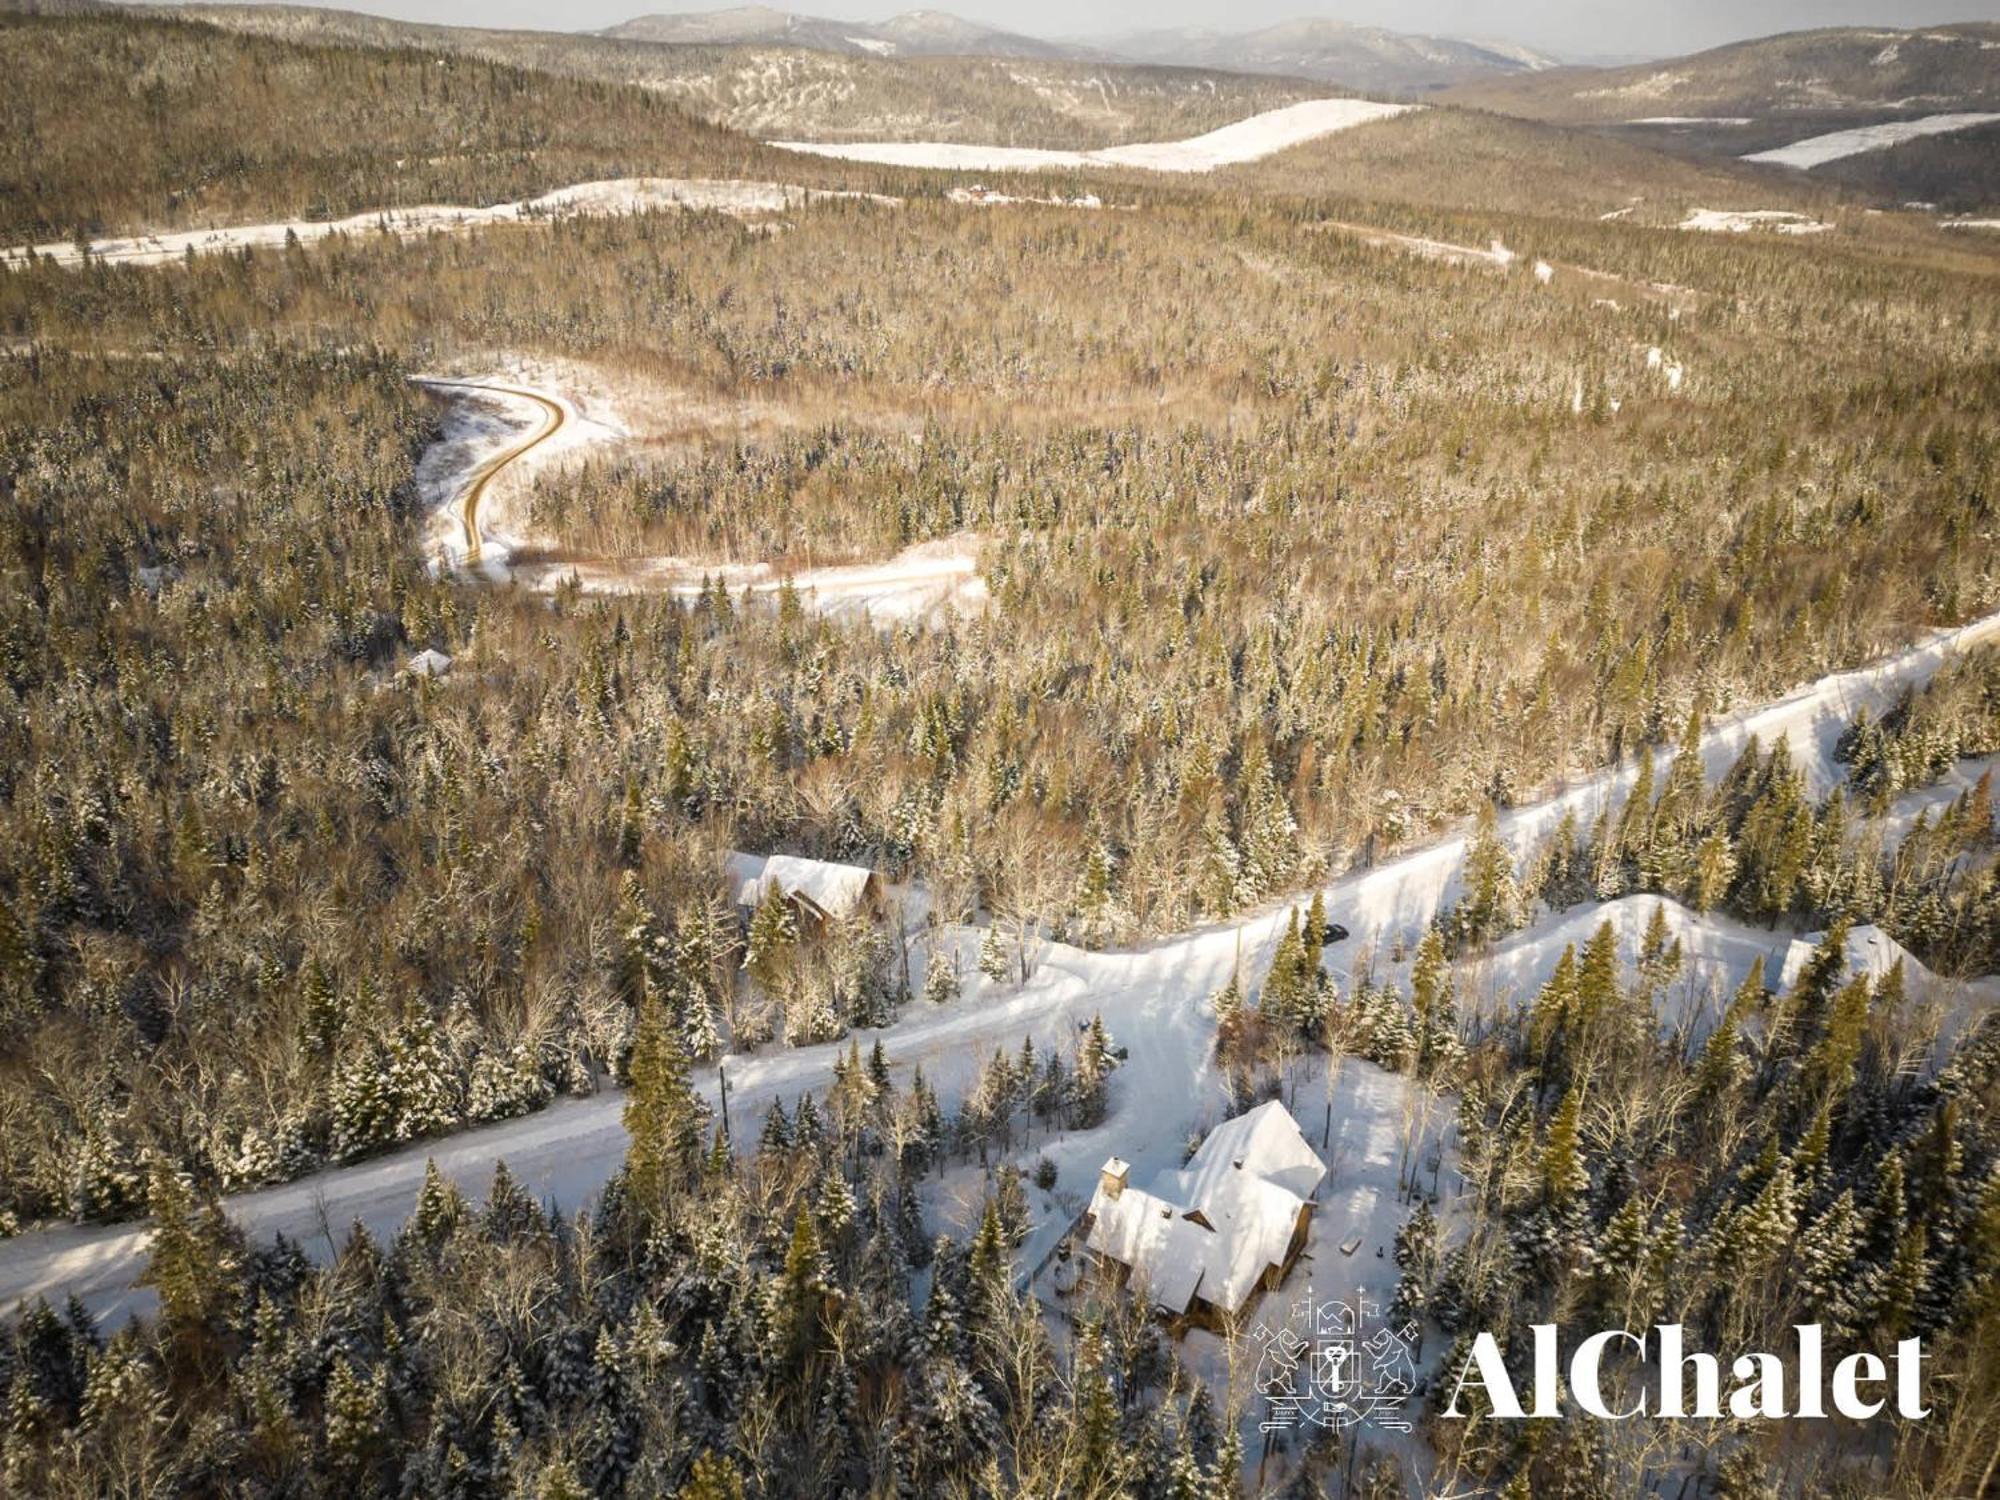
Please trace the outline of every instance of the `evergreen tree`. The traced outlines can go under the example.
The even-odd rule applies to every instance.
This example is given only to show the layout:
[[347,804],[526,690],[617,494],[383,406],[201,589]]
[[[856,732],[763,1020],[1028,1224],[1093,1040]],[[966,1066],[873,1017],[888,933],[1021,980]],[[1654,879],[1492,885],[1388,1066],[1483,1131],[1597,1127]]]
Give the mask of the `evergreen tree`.
[[241,1237],[224,1216],[219,1201],[211,1196],[197,1206],[193,1191],[160,1157],[155,1160],[150,1174],[149,1205],[154,1225],[148,1264],[138,1283],[155,1291],[160,1300],[162,1323],[170,1347],[179,1355],[196,1362],[205,1362],[215,1353],[212,1346],[233,1292],[232,1280],[241,1262]]
[[797,930],[791,906],[775,879],[766,883],[750,924],[742,967],[766,994],[782,999],[789,991],[796,968]]
[[1581,1091],[1573,1085],[1563,1096],[1551,1118],[1541,1158],[1540,1174],[1545,1200],[1552,1205],[1564,1204],[1588,1186],[1589,1180],[1580,1149],[1580,1123]]
[[656,1212],[696,1177],[701,1163],[708,1109],[690,1084],[688,1061],[680,1039],[668,1023],[661,1002],[651,999],[642,1009],[628,1069],[630,1085],[622,1116],[629,1139],[626,1161],[627,1190],[633,1202],[647,1213]]
[[994,984],[1007,984],[1013,977],[1011,957],[997,921],[983,928],[977,963],[981,973]]
[[1805,1317],[1822,1325],[1829,1344],[1840,1345],[1859,1333],[1860,1311],[1853,1296],[1857,1275],[1857,1256],[1861,1245],[1862,1221],[1851,1190],[1843,1191],[1801,1234],[1798,1259],[1798,1293]]
[[1435,928],[1427,929],[1419,945],[1412,971],[1412,1002],[1416,1018],[1416,1071],[1419,1078],[1432,1078],[1455,1057],[1458,1041],[1453,981],[1441,939]]
[[698,1454],[690,1467],[686,1481],[677,1492],[676,1500],[744,1500],[746,1490],[743,1477],[730,1460],[711,1449]]
[[1519,897],[1510,852],[1497,833],[1497,815],[1491,802],[1481,804],[1468,850],[1463,877],[1464,897],[1458,912],[1458,926],[1463,941],[1470,946],[1482,946],[1517,926]]

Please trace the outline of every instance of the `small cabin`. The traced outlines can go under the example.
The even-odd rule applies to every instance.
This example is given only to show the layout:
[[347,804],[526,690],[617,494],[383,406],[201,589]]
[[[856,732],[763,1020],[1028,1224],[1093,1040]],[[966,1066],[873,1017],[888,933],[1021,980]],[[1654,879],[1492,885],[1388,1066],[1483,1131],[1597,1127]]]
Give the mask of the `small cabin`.
[[878,922],[887,916],[886,888],[878,872],[870,868],[788,855],[760,856],[731,851],[724,861],[724,872],[738,907],[748,919],[774,886],[793,908],[802,932],[819,933],[833,923],[861,917]]

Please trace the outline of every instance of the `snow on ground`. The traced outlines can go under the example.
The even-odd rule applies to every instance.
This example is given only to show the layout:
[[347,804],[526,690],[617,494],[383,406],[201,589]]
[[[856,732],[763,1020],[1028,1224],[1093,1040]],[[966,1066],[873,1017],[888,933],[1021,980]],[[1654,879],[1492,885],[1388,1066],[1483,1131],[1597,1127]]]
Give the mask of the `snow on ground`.
[[1799,213],[1776,210],[1720,210],[1695,208],[1677,227],[1683,231],[1737,233],[1766,229],[1785,234],[1804,235],[1830,231],[1834,226]]
[[1957,132],[2000,121],[2000,113],[1965,112],[1940,114],[1909,120],[1892,121],[1817,135],[1785,146],[1745,155],[1742,160],[1806,170],[1862,153],[1887,149],[1909,140],[1932,135]]
[[[1097,1012],[1131,1055],[1112,1080],[1112,1115],[1102,1128],[1061,1137],[1043,1149],[1058,1164],[1062,1186],[1075,1192],[1114,1150],[1132,1162],[1136,1181],[1179,1163],[1190,1132],[1223,1118],[1227,1105],[1208,1055],[1214,1020],[1206,1002],[1239,970],[1251,984],[1263,975],[1291,910],[1289,903],[1124,950],[1097,953],[1050,943],[1024,986],[995,985],[976,970],[977,931],[946,929],[967,981],[962,999],[941,1008],[915,1003],[888,1029],[857,1034],[865,1051],[878,1035],[899,1072],[921,1063],[949,1108],[982,1057],[1034,1034],[1038,1050],[1064,1044]],[[382,1235],[394,1232],[414,1203],[428,1156],[475,1197],[484,1193],[495,1161],[503,1158],[528,1189],[572,1210],[588,1201],[623,1158],[622,1097],[611,1091],[585,1100],[565,1100],[536,1115],[414,1145],[392,1155],[230,1198],[228,1211],[256,1238],[283,1231],[326,1255],[357,1218]],[[1776,702],[1715,720],[1701,746],[1704,771],[1712,780],[1727,769],[1753,733],[1767,746],[1783,733],[1813,795],[1822,796],[1841,776],[1832,747],[1858,708],[1879,714],[1959,651],[2000,634],[2000,614],[1938,633],[1876,663],[1819,680]],[[1327,951],[1334,969],[1412,941],[1456,890],[1467,843],[1461,834],[1334,879],[1325,889],[1327,912],[1353,934]],[[114,1317],[144,1303],[130,1288],[144,1261],[148,1229],[129,1224],[51,1228],[0,1242],[0,1312],[34,1296],[76,1292],[98,1313]],[[751,1135],[772,1099],[825,1086],[843,1043],[732,1058],[729,1062],[731,1125]],[[1637,769],[1630,765],[1590,774],[1538,804],[1508,811],[1498,828],[1519,858],[1534,849],[1573,811],[1582,827],[1625,795]],[[1525,984],[1533,961],[1522,958],[1516,982]]]
[[1680,972],[1656,999],[1663,1031],[1704,1033],[1759,958],[1774,982],[1795,933],[1775,932],[1712,913],[1697,913],[1666,897],[1633,895],[1606,902],[1581,904],[1498,942],[1490,953],[1468,957],[1456,967],[1460,1012],[1474,1021],[1496,1020],[1529,1003],[1548,980],[1566,947],[1574,947],[1579,955],[1605,921],[1612,925],[1625,982],[1633,982],[1647,927],[1656,908],[1663,912],[1671,936],[1679,941],[1684,955]]
[[[1400,1273],[1393,1258],[1395,1235],[1414,1210],[1415,1200],[1402,1192],[1407,1181],[1425,1195],[1434,1194],[1443,1240],[1450,1244],[1465,1232],[1464,1187],[1452,1138],[1455,1108],[1407,1078],[1352,1058],[1343,1061],[1329,1089],[1322,1058],[1302,1064],[1297,1089],[1285,1097],[1308,1140],[1330,1169],[1316,1196],[1306,1245],[1288,1278],[1248,1310],[1245,1333],[1234,1343],[1213,1331],[1190,1329],[1175,1350],[1188,1370],[1208,1387],[1221,1410],[1230,1410],[1232,1396],[1241,1402],[1238,1429],[1244,1445],[1246,1492],[1269,1455],[1263,1479],[1273,1488],[1281,1484],[1306,1430],[1263,1432],[1262,1423],[1277,1413],[1252,1386],[1259,1355],[1248,1329],[1291,1327],[1311,1342],[1316,1321],[1302,1317],[1301,1300],[1316,1308],[1336,1299],[1361,1312],[1365,1335],[1384,1327]],[[1430,1465],[1428,1451],[1414,1434],[1400,1436],[1373,1422],[1354,1433],[1369,1448],[1401,1452],[1407,1470],[1420,1473]],[[1450,1341],[1429,1329],[1415,1367],[1420,1376],[1432,1373],[1448,1351]],[[1423,1405],[1413,1398],[1399,1415],[1414,1421]]]
[[[735,594],[774,600],[788,581],[806,607],[838,618],[888,620],[932,618],[947,607],[969,614],[984,609],[989,593],[977,566],[978,537],[966,533],[913,545],[886,562],[813,568],[781,574],[769,564],[662,557],[563,560],[559,540],[530,533],[522,500],[535,475],[589,447],[625,440],[631,435],[610,395],[584,370],[571,364],[517,360],[479,377],[425,377],[427,387],[463,398],[451,402],[444,435],[419,461],[419,491],[431,511],[428,539],[437,565],[546,592],[571,583],[588,593],[666,593],[692,599],[712,580],[720,580]],[[476,540],[468,534],[465,511],[476,489]]]
[[1029,205],[1052,206],[1085,209],[1099,209],[1104,206],[1101,198],[1093,193],[1083,193],[1072,196],[1053,195],[1047,196],[1013,195],[997,192],[980,185],[967,187],[954,187],[945,194],[946,200],[956,203],[982,206]]
[[[373,211],[331,221],[299,220],[108,239],[91,243],[89,259],[112,264],[154,266],[178,262],[191,251],[197,255],[247,249],[280,250],[293,238],[307,245],[339,235],[360,238],[385,233],[408,239],[436,232],[458,232],[496,224],[545,222],[564,217],[632,214],[674,209],[717,212],[738,216],[770,215],[828,199],[862,199],[893,206],[901,200],[871,194],[804,188],[766,182],[633,178],[577,184],[528,200],[483,207],[429,205]],[[67,267],[83,263],[85,253],[71,241],[35,246],[32,255]],[[27,263],[28,251],[0,250],[0,267],[13,268]]]
[[[519,499],[536,474],[586,448],[624,439],[628,434],[605,397],[582,382],[566,379],[567,391],[547,382],[548,369],[537,362],[513,361],[509,367],[473,377],[426,376],[418,383],[449,397],[444,434],[419,460],[415,482],[430,515],[427,537],[435,564],[452,570],[472,566],[493,582],[508,579],[511,554],[531,542]],[[479,486],[475,537],[468,532],[464,506],[474,485]]]
[[1505,270],[1519,257],[1496,238],[1484,249],[1383,230],[1370,226],[1340,221],[1326,221],[1315,227],[1350,235],[1372,246],[1403,250],[1420,257],[1454,265],[1480,265]]
[[1895,799],[1881,817],[1871,820],[1867,826],[1880,831],[1883,849],[1892,850],[1899,846],[1914,826],[1918,817],[1924,814],[1933,825],[1949,806],[1971,790],[1986,773],[2000,770],[2000,755],[1960,760],[1935,783],[1905,793]]
[[1971,229],[1976,230],[2000,230],[2000,218],[1993,219],[1959,219],[1942,221],[1940,227],[1949,230]]
[[929,142],[771,142],[782,150],[897,166],[982,171],[1027,171],[1097,167],[1133,167],[1164,172],[1194,173],[1257,160],[1329,134],[1407,112],[1418,106],[1377,103],[1354,99],[1318,99],[1267,111],[1198,136],[1180,141],[1133,144],[1085,151]]
[[1659,126],[1666,127],[1689,126],[1745,126],[1753,123],[1752,117],[1655,116],[1628,120],[1626,124],[1634,126]]
[[812,568],[781,574],[768,563],[718,563],[675,557],[646,557],[605,561],[563,561],[514,567],[513,578],[529,587],[546,591],[572,581],[586,593],[667,593],[686,600],[698,597],[706,581],[721,580],[733,594],[774,601],[788,582],[806,608],[840,619],[870,618],[878,621],[929,618],[949,607],[968,614],[983,610],[989,598],[986,583],[977,570],[978,538],[969,532],[909,546],[887,562]]

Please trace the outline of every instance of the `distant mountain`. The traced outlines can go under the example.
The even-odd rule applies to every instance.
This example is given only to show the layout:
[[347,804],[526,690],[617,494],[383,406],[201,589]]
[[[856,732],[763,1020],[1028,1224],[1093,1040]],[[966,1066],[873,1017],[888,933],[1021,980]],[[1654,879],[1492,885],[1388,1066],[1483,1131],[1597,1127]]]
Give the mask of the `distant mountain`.
[[[1487,79],[1452,88],[1443,97],[1450,102],[1556,125],[1593,127],[1678,156],[1707,160],[1765,157],[1823,135],[1941,115],[2000,113],[2000,24],[1967,23],[1914,29],[1832,28],[1757,39],[1693,55],[1613,68],[1570,68],[1529,76]],[[2000,124],[1941,134],[1922,134],[1810,167],[1816,182],[1841,184],[1890,205],[1916,200],[1967,212],[2000,202]]]
[[882,56],[987,56],[1058,57],[1074,55],[1071,49],[935,11],[912,11],[879,23],[833,20],[756,5],[714,11],[641,16],[604,30],[601,35],[620,40],[689,45],[731,45],[748,43],[792,46],[828,52]]
[[1579,68],[1471,82],[1452,91],[1453,100],[1528,118],[1569,124],[1737,116],[1757,122],[1783,116],[1890,117],[2000,108],[2000,24],[1968,23],[1903,30],[1887,28],[1837,28],[1784,34],[1740,43],[1685,57],[1612,68]]
[[647,89],[674,100],[703,118],[760,139],[855,140],[913,139],[1081,148],[1187,137],[1320,94],[1311,82],[1263,76],[1120,65],[1093,58],[908,53],[902,46],[938,46],[966,23],[923,11],[875,26],[844,26],[841,31],[882,45],[812,46],[790,35],[735,42],[688,40],[676,44],[576,32],[510,31],[419,24],[303,5],[201,4],[148,7],[151,14],[286,40],[426,51]]
[[1243,34],[1204,28],[1152,29],[1097,39],[1093,46],[1107,55],[1130,61],[1301,77],[1372,91],[1407,92],[1434,90],[1475,79],[1535,72],[1555,67],[1555,60],[1514,44],[1414,35],[1319,18],[1300,18]]
[[59,16],[72,16],[98,13],[109,8],[104,0],[0,0],[0,15]]

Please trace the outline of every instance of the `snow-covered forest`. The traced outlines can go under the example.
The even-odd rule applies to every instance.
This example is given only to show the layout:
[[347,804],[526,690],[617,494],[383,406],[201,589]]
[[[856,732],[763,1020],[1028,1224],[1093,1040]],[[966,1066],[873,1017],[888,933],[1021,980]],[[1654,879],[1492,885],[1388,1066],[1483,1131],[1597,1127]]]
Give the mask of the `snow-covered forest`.
[[[0,56],[20,62],[0,158],[0,235],[79,247],[0,269],[0,1286],[30,1288],[0,1332],[0,1491],[30,1495],[878,1496],[1977,1495],[2000,1471],[2000,867],[1990,770],[2000,749],[1993,502],[2000,485],[2000,260],[1991,244],[1817,185],[1779,186],[1557,129],[1427,107],[1203,177],[958,178],[777,152],[624,85],[467,57],[241,37],[156,19],[0,15]],[[1324,1146],[1349,1111],[1366,1158],[1337,1157],[1314,1211],[1355,1239],[1311,1274],[1384,1277],[1434,1379],[1488,1329],[1524,1362],[1524,1329],[1684,1324],[1713,1347],[1768,1348],[1798,1321],[1856,1348],[1926,1340],[1926,1422],[1444,1421],[1427,1398],[1412,1434],[1275,1439],[1235,1358],[1080,1275],[1077,1225],[1104,1157],[1177,1169],[1223,1115],[1277,1097]],[[82,249],[96,235],[483,203],[646,174],[707,185],[634,212],[323,238],[117,265]],[[508,415],[434,379],[499,372],[554,392],[590,435],[507,467]],[[747,851],[846,863],[879,876],[880,904],[832,914],[732,876]],[[810,581],[908,556],[965,574],[908,609],[870,591],[833,608]],[[516,572],[461,570],[437,544],[481,491]],[[1673,228],[1720,201],[1834,226],[1811,236]],[[598,1133],[529,1186],[504,1161],[531,1121],[545,1162],[572,1121]],[[1153,101],[1164,123],[1222,110]]]

